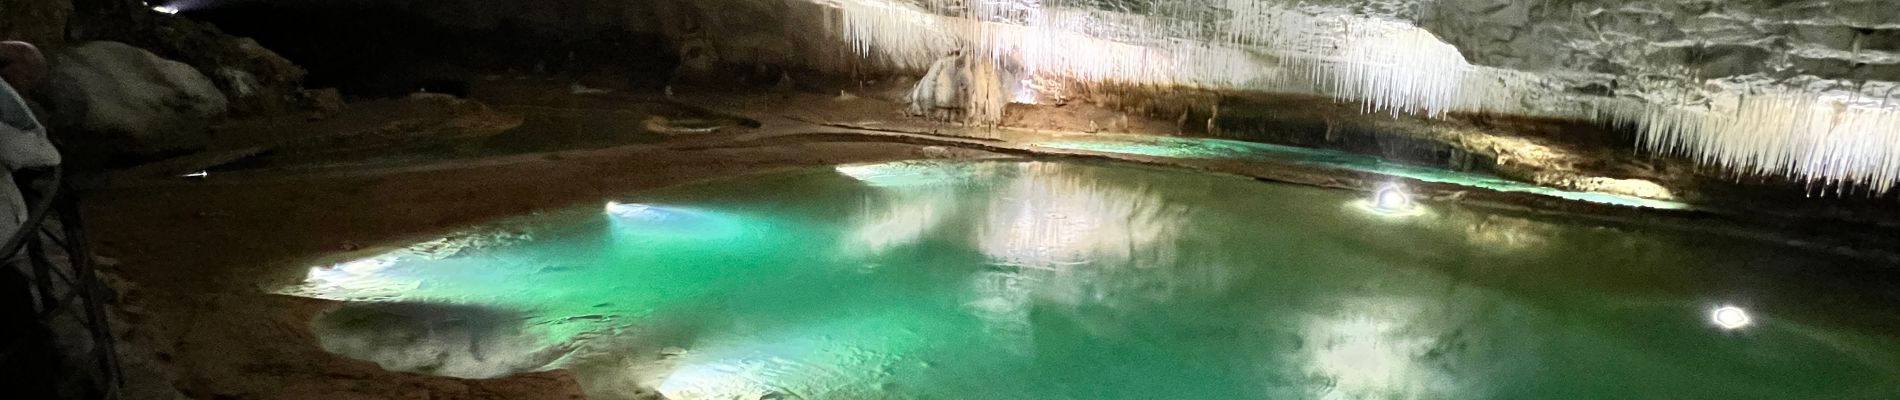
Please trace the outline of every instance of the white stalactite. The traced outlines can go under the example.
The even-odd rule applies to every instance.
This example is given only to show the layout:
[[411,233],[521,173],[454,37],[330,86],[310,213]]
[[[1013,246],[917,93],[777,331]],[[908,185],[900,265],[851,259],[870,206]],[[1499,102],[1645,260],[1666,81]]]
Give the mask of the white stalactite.
[[1405,23],[1319,11],[1301,11],[1252,1],[1231,0],[1229,20],[1205,21],[1129,15],[1107,11],[1049,7],[1035,1],[981,1],[961,10],[945,0],[926,1],[924,7],[884,0],[837,0],[840,24],[834,32],[861,55],[900,69],[923,70],[932,62],[958,49],[1000,63],[1014,63],[1035,79],[1156,86],[1237,89],[1315,91],[1362,103],[1371,111],[1442,115],[1457,106],[1464,73],[1471,68],[1458,51],[1429,33]]
[[[1644,92],[1641,99],[1584,100],[1597,107],[1575,107],[1574,98],[1531,74],[1470,65],[1456,48],[1408,22],[1357,15],[1338,8],[1257,0],[1206,1],[1213,4],[1149,1],[1146,15],[1102,9],[1093,3],[1065,7],[1080,0],[812,0],[835,6],[840,14],[833,32],[859,55],[896,68],[919,71],[954,51],[1016,73],[995,75],[1046,83],[1028,87],[1057,87],[1073,83],[1322,94],[1362,104],[1367,112],[1404,113],[1438,117],[1453,111],[1502,112],[1597,118],[1640,128],[1640,147],[1655,153],[1682,155],[1744,175],[1784,176],[1838,192],[1863,187],[1873,194],[1885,193],[1900,179],[1900,101],[1890,100],[1900,83],[1864,83],[1847,89],[1780,84],[1774,89],[1689,87],[1671,99]],[[1524,103],[1531,96],[1574,99],[1553,111]],[[971,121],[1000,121],[1000,106],[969,112]],[[1005,88],[1024,87],[1012,81]]]
[[1749,94],[1749,88],[1720,91],[1706,105],[1658,105],[1650,101],[1609,101],[1599,107],[1599,118],[1618,123],[1633,124],[1639,128],[1639,145],[1650,152],[1688,156],[1704,164],[1726,168],[1738,175],[1780,176],[1810,183],[1812,192],[1842,195],[1862,186],[1869,194],[1881,194],[1893,188],[1900,175],[1900,105],[1877,95],[1865,96],[1856,93],[1881,93],[1900,84],[1876,81],[1863,88],[1831,90],[1811,84],[1801,90],[1775,89],[1766,93]]

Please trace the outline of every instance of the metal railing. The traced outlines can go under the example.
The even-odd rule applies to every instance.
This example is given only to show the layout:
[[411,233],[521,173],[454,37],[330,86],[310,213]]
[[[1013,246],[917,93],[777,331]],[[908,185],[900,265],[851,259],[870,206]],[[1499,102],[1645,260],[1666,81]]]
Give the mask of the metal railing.
[[79,399],[120,399],[123,380],[104,304],[110,292],[97,278],[75,198],[61,191],[63,171],[55,167],[19,184],[30,205],[26,219],[0,249],[0,320],[0,382],[18,398]]

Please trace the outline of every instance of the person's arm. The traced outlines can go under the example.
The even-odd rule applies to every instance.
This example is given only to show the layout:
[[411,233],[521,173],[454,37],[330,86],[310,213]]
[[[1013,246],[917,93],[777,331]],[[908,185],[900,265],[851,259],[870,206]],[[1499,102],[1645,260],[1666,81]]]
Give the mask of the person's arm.
[[60,155],[46,136],[43,130],[22,130],[6,124],[0,124],[0,164],[10,171],[14,171],[29,168],[48,167],[58,165],[61,161]]

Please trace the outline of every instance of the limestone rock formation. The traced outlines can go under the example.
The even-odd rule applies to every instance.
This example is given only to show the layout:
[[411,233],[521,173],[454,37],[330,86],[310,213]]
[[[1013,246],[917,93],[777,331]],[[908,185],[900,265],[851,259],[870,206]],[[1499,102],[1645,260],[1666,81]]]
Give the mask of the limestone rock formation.
[[1730,1],[1662,1],[1594,0],[1585,1],[1441,0],[1422,6],[1418,23],[1458,47],[1475,63],[1533,71],[1558,69],[1630,76],[1652,74],[1682,78],[1717,78],[1753,74],[1767,74],[1782,77],[1805,74],[1829,79],[1900,80],[1900,11],[1893,2],[1876,0]]
[[1770,175],[1803,180],[1826,192],[1863,191],[1877,195],[1891,189],[1900,178],[1900,103],[1893,98],[1900,89],[1900,8],[1888,0],[1723,1],[1648,1],[1614,0],[1564,1],[1445,0],[1420,4],[1418,23],[1461,49],[1473,63],[1580,79],[1569,85],[1569,95],[1600,103],[1597,118],[1638,127],[1640,146],[1657,153],[1686,155],[1743,175]]
[[[77,44],[90,41],[109,41],[122,43],[152,52],[160,57],[189,65],[210,79],[229,101],[230,112],[236,115],[272,114],[294,110],[305,72],[302,68],[248,38],[235,37],[210,24],[175,15],[151,11],[149,7],[162,3],[127,0],[56,0],[74,3],[75,11],[64,25],[65,36]],[[183,7],[183,3],[172,4]]]
[[[968,65],[1001,70],[1007,98],[1066,98],[1086,92],[1133,88],[1152,93],[1177,90],[1329,96],[1376,112],[1441,118],[1456,112],[1515,114],[1610,123],[1636,128],[1639,147],[1653,154],[1690,157],[1726,173],[1886,191],[1900,179],[1900,99],[1900,10],[1889,0],[1306,0],[656,0],[635,2],[588,0],[551,4],[480,0],[460,2],[283,0],[272,4],[316,4],[315,10],[368,2],[423,16],[428,22],[500,38],[534,37],[504,47],[532,68],[508,63],[507,69],[558,73],[593,56],[619,69],[634,63],[602,54],[669,61],[629,75],[659,76],[660,84],[691,83],[767,85],[787,75],[805,84],[811,74],[867,82],[892,76],[919,77],[952,50],[962,50]],[[255,68],[222,69],[226,55],[204,61],[176,56],[213,78],[241,112],[253,87],[273,87],[274,75]],[[1000,119],[986,111],[933,98],[912,109],[911,113]],[[200,40],[134,42],[168,57]],[[599,40],[602,32],[666,43],[648,47],[630,46],[631,41]],[[203,31],[162,16],[158,21],[173,32]],[[372,58],[379,73],[390,60]],[[1016,84],[1036,89],[1018,94]]]
[[967,48],[972,59],[1020,62],[1037,85],[1070,86],[1110,85],[1286,94],[1318,94],[1360,104],[1365,111],[1443,117],[1452,112],[1508,113],[1604,122],[1636,128],[1637,146],[1654,154],[1688,157],[1734,174],[1803,181],[1833,193],[1860,192],[1881,195],[1900,184],[1900,115],[1900,57],[1891,33],[1900,28],[1900,9],[1880,0],[1730,1],[1647,1],[1625,0],[1553,1],[1454,0],[1224,1],[1005,1],[974,3],[951,0],[837,0],[833,33],[860,56],[897,69],[923,69],[948,49]]
[[1009,101],[1009,93],[1006,89],[1007,74],[1001,73],[994,63],[975,61],[960,53],[944,57],[934,62],[926,73],[915,85],[908,96],[909,114],[944,120],[956,119],[982,124],[993,124],[1000,121],[1004,107]]
[[161,58],[147,51],[116,42],[89,42],[53,54],[49,74],[41,94],[48,112],[47,118],[55,136],[69,148],[94,149],[113,155],[151,156],[200,148],[205,145],[209,121],[227,112],[227,100],[210,79],[187,64]]

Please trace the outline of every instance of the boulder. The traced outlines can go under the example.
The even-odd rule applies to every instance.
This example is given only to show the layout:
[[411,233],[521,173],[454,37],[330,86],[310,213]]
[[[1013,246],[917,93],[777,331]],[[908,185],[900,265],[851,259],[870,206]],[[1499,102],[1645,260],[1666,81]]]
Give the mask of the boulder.
[[207,61],[210,65],[194,65],[202,72],[214,66],[220,76],[219,87],[231,101],[231,113],[247,115],[270,114],[294,109],[297,105],[305,70],[249,38],[226,38],[219,43],[234,51],[217,53],[231,54],[226,57]]
[[211,80],[189,65],[161,58],[150,52],[117,42],[89,42],[60,51],[51,57],[50,72],[41,93],[53,135],[70,149],[94,155],[148,157],[199,149],[206,145],[209,122],[227,112],[227,100]]
[[300,93],[300,106],[308,111],[306,115],[313,120],[330,118],[343,111],[347,106],[339,91],[334,88],[305,90]]
[[[82,4],[69,25],[72,38],[81,41],[113,41],[152,52],[159,57],[188,64],[209,78],[227,99],[227,112],[235,116],[272,115],[279,113],[300,111],[295,108],[305,70],[251,39],[229,35],[210,24],[178,16],[151,12],[142,8],[126,11],[88,7]],[[109,0],[105,2],[124,6],[123,1]]]

